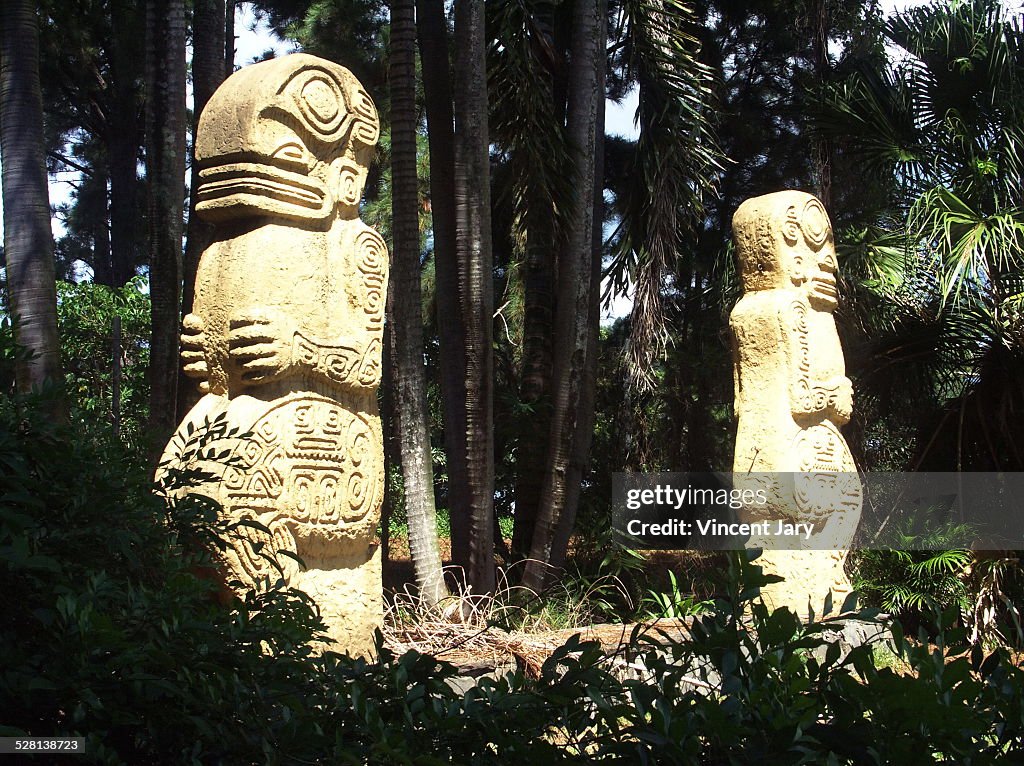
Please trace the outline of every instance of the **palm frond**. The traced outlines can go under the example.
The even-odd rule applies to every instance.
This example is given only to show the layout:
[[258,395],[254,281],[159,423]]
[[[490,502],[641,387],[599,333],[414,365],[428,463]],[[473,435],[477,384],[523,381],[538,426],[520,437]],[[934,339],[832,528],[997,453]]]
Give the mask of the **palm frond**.
[[552,32],[549,21],[558,4],[549,0],[499,0],[487,4],[488,49],[488,91],[499,96],[489,99],[489,127],[492,142],[501,147],[509,164],[505,193],[512,196],[514,220],[525,223],[526,210],[531,205],[542,205],[552,209],[557,217],[567,207],[566,202],[572,190],[565,162],[568,152],[562,121],[553,106],[552,83],[554,72],[562,64],[551,40]]
[[607,272],[609,294],[624,294],[631,283],[635,288],[630,340],[626,347],[634,386],[650,388],[653,363],[663,348],[667,336],[662,301],[664,281],[676,259],[686,257],[683,238],[703,217],[705,198],[713,192],[713,179],[723,160],[714,135],[710,105],[712,74],[698,58],[699,44],[693,30],[694,20],[690,5],[676,0],[621,0],[613,8],[616,19],[609,27],[617,33],[612,46],[627,81],[635,82],[639,89],[637,121],[640,129],[628,188],[620,201],[621,219],[615,240],[617,245]]

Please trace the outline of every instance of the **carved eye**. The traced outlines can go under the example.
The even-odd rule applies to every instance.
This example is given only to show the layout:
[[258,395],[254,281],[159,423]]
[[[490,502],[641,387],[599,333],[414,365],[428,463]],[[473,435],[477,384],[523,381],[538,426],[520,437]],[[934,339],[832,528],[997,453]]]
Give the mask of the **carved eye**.
[[300,143],[296,141],[290,141],[283,144],[273,152],[272,158],[280,164],[285,165],[296,165],[308,170],[310,166],[309,155],[305,147]]
[[806,240],[811,247],[816,250],[821,248],[828,238],[831,230],[827,214],[819,201],[811,199],[807,202],[801,216],[800,227],[804,234]]

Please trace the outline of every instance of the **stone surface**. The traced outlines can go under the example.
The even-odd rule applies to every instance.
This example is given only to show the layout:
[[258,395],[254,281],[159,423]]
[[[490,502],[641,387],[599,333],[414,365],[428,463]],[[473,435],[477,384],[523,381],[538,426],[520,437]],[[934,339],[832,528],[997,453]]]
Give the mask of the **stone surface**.
[[224,554],[229,576],[247,585],[279,573],[260,553],[269,549],[293,552],[307,565],[304,571],[291,558],[279,557],[289,583],[309,593],[319,605],[337,649],[366,654],[372,649],[372,633],[382,620],[380,554],[373,542],[384,491],[382,439],[376,393],[380,378],[388,257],[384,240],[359,219],[358,206],[380,128],[374,104],[353,74],[339,65],[305,54],[295,54],[242,68],[223,83],[201,114],[196,150],[199,171],[198,214],[215,225],[215,240],[202,254],[198,268],[193,312],[184,318],[181,345],[186,374],[196,379],[204,396],[185,417],[164,455],[169,460],[207,422],[223,418],[237,436],[218,442],[230,455],[201,465],[218,477],[193,490],[217,499],[229,519],[252,518],[273,532],[242,528],[262,551],[241,543]]
[[744,293],[730,316],[734,358],[735,410],[738,422],[733,471],[736,487],[766,490],[767,504],[747,506],[741,513],[743,522],[790,521],[814,524],[813,533],[801,550],[773,550],[771,540],[754,538],[749,545],[766,547],[759,564],[786,581],[764,589],[765,600],[775,606],[790,606],[803,618],[810,600],[818,614],[829,590],[838,605],[852,589],[842,567],[861,514],[862,490],[850,450],[839,428],[850,420],[854,399],[833,315],[838,302],[836,257],[831,224],[819,200],[805,193],[785,190],[745,201],[734,215],[733,230]]

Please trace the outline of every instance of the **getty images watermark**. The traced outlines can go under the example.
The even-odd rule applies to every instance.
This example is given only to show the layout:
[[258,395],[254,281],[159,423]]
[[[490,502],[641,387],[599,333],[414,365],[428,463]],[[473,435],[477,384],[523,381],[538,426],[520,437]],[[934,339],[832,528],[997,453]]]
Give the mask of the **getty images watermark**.
[[[838,539],[843,547],[891,549],[947,549],[951,548],[1024,549],[1024,473],[883,473],[855,474],[805,473],[745,474],[737,482],[731,473],[638,473],[613,474],[613,524],[621,543],[633,548],[735,550],[751,546],[781,549],[831,549]],[[829,528],[845,524],[845,531],[829,533]]]

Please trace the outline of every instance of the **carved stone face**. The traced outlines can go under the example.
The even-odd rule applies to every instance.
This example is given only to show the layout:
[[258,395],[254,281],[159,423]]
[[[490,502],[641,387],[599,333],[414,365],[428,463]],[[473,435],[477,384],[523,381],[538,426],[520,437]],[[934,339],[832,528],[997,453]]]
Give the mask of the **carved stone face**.
[[837,263],[831,224],[821,203],[808,193],[785,191],[748,200],[737,210],[733,220],[733,229],[745,291],[798,287],[805,290],[812,308],[831,312],[839,305],[836,279]]
[[347,69],[304,54],[294,54],[243,68],[227,80],[208,103],[201,115],[196,150],[199,179],[197,211],[207,220],[218,221],[253,216],[315,222],[333,218],[343,208],[354,210],[360,200],[370,153],[379,136],[379,123],[373,102]]

